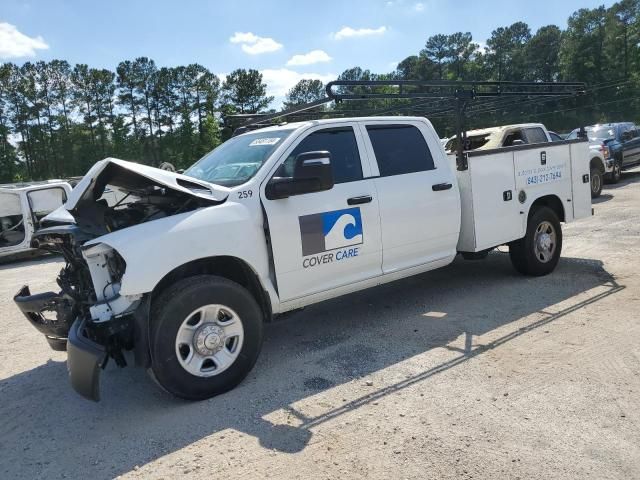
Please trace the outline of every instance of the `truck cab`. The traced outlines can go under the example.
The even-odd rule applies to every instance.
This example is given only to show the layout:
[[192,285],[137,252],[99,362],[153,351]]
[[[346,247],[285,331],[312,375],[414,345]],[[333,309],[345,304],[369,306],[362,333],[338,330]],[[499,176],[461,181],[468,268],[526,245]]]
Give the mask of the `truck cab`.
[[393,116],[315,120],[262,128],[233,137],[180,174],[115,159],[106,159],[95,164],[73,190],[63,208],[48,216],[33,240],[41,248],[63,253],[67,262],[57,281],[63,290],[33,295],[25,285],[14,298],[20,310],[54,347],[67,349],[71,385],[86,398],[99,400],[99,371],[110,357],[120,366],[127,365],[126,351],[132,351],[135,364],[147,368],[162,387],[179,397],[196,400],[218,395],[238,384],[250,372],[261,348],[263,323],[284,312],[450,264],[458,253],[482,256],[498,245],[508,245],[514,268],[525,275],[546,275],[558,264],[562,245],[561,223],[591,215],[586,141],[548,142],[469,152],[463,166],[447,156],[433,126],[426,118]]

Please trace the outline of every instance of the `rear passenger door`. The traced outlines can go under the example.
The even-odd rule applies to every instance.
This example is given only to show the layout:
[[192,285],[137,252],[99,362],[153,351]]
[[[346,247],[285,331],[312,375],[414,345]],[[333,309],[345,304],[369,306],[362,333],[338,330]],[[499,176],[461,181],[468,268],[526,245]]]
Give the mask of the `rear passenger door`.
[[363,122],[361,126],[368,154],[373,159],[371,163],[373,174],[377,176],[374,180],[379,203],[383,254],[382,270],[385,274],[446,259],[450,259],[455,255],[460,223],[460,202],[454,174],[434,132],[424,122],[399,120],[391,126],[388,121],[375,121]]

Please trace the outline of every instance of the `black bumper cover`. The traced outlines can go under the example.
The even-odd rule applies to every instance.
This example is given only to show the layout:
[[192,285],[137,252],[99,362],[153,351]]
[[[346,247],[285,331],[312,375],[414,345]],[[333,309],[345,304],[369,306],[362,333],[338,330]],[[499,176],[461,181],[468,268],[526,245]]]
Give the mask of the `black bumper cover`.
[[105,348],[89,339],[83,335],[85,324],[85,320],[77,318],[69,330],[67,345],[67,364],[71,385],[77,393],[90,400],[96,401],[100,400],[99,382],[100,376],[100,370],[104,366],[107,359],[107,354]]
[[[87,338],[83,333],[85,329],[85,320],[80,318],[70,321],[71,310],[65,303],[65,298],[53,292],[31,295],[28,286],[24,286],[14,297],[14,301],[30,323],[39,331],[44,334],[51,347],[55,350],[67,350],[67,366],[72,387],[82,396],[93,401],[100,401],[99,387],[100,369],[104,366],[107,359],[106,349],[102,346]],[[49,319],[43,312],[56,313],[56,319]]]
[[[14,301],[23,314],[31,324],[35,328],[45,336],[54,350],[60,350],[60,344],[66,343],[67,335],[71,321],[71,308],[66,299],[62,296],[53,292],[48,292],[31,295],[29,287],[25,285],[20,290],[14,297]],[[56,319],[49,318],[53,314]]]

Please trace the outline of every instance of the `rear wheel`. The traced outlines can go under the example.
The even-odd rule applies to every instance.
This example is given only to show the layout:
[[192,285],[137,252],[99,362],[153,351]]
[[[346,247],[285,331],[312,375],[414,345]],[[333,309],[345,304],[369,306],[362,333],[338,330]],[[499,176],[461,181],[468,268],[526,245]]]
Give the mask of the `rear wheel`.
[[530,216],[525,237],[510,244],[509,249],[510,258],[515,269],[524,275],[537,276],[546,275],[554,270],[559,260],[562,247],[562,234],[560,222],[555,212],[547,207],[540,207]]
[[228,391],[241,382],[255,364],[261,347],[263,320],[261,310],[253,296],[244,288],[236,283],[221,277],[202,275],[181,280],[164,292],[152,311],[152,333],[151,337],[152,367],[152,376],[165,390],[179,397],[191,400],[202,400]]
[[591,169],[590,175],[591,197],[596,198],[600,196],[602,190],[603,182],[603,175],[600,169],[596,167]]

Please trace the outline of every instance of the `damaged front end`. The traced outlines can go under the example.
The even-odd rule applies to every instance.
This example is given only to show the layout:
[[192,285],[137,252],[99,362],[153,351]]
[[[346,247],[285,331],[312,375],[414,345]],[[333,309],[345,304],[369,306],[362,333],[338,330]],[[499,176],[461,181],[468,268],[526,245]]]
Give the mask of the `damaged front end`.
[[144,365],[148,356],[148,298],[142,295],[120,295],[120,287],[126,271],[126,261],[115,249],[100,241],[101,236],[139,224],[221,203],[225,199],[207,185],[203,185],[183,176],[114,159],[106,159],[94,166],[72,193],[63,211],[44,219],[51,225],[36,232],[31,246],[62,255],[66,263],[56,278],[60,291],[31,294],[29,287],[24,285],[14,298],[15,303],[32,325],[43,334],[53,350],[67,350],[67,363],[72,386],[80,395],[95,401],[99,400],[99,374],[111,357],[121,368],[127,365],[124,352],[134,350],[136,363]]

